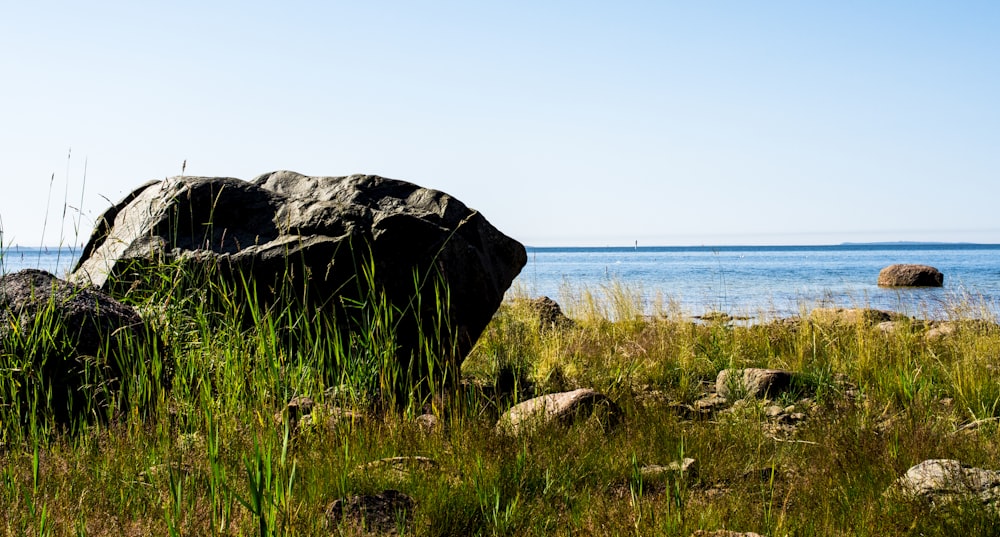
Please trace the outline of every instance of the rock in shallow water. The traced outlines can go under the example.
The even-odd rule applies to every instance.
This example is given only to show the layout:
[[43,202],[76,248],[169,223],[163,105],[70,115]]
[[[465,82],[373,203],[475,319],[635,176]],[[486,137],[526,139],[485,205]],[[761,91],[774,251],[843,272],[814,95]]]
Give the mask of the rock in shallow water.
[[884,287],[943,287],[944,275],[937,269],[931,266],[916,264],[893,264],[881,270],[878,277],[878,285]]

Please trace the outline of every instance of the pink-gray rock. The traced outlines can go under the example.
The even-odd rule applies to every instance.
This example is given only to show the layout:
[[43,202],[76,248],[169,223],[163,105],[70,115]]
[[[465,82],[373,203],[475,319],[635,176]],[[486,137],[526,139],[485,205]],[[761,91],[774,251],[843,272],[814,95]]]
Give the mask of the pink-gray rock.
[[931,266],[916,264],[894,264],[881,269],[878,278],[878,285],[884,287],[943,287],[944,275],[937,269]]

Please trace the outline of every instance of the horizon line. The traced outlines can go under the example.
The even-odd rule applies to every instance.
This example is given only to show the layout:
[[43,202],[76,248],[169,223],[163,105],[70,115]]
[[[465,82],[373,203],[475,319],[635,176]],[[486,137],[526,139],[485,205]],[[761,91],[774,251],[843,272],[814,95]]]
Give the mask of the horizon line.
[[[636,242],[632,244],[607,244],[603,245],[589,244],[559,244],[539,245],[523,244],[527,249],[601,248],[728,248],[751,247],[812,247],[835,246],[916,246],[933,245],[947,246],[951,245],[972,246],[1000,246],[1000,242],[944,241],[844,241],[837,243],[800,243],[792,244],[788,243],[778,244],[757,243],[747,244],[719,243],[681,244],[656,244],[640,245]],[[81,250],[85,248],[86,244],[74,245],[50,245],[30,246],[15,244],[5,245],[0,248],[0,254],[11,249],[52,250]]]

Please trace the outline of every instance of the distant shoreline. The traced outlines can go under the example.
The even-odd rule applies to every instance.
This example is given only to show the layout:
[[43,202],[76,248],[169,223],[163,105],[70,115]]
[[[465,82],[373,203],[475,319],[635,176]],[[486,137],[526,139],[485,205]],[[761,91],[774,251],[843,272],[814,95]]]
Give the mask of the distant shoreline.
[[810,245],[687,245],[683,246],[651,245],[563,246],[526,246],[527,251],[601,251],[605,252],[624,251],[733,251],[825,250],[852,249],[894,248],[911,250],[916,249],[948,249],[952,248],[969,249],[1000,249],[1000,244],[996,243],[948,242],[920,242],[900,241],[898,242],[847,242],[836,244]]

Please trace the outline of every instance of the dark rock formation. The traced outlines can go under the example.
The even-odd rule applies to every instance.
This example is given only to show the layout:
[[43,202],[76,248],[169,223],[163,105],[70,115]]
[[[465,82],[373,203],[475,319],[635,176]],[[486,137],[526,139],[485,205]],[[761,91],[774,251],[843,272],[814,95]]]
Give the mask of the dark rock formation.
[[880,271],[877,284],[883,287],[943,287],[944,275],[937,269],[931,266],[915,264],[895,264],[884,268]]
[[101,292],[63,281],[44,271],[29,269],[0,277],[0,344],[3,350],[3,358],[8,369],[22,376],[21,394],[2,394],[17,397],[22,405],[30,405],[30,398],[41,396],[40,404],[45,405],[45,392],[51,388],[51,409],[57,422],[66,423],[73,417],[89,410],[93,414],[102,414],[111,397],[117,394],[123,374],[133,369],[141,358],[135,354],[148,340],[140,316],[132,307],[121,303]]
[[374,495],[360,495],[336,500],[326,509],[326,520],[330,527],[351,530],[350,534],[381,534],[410,533],[412,524],[412,512],[416,502],[409,496],[396,490],[389,489]]
[[[257,304],[286,306],[298,300],[308,311],[336,317],[342,329],[355,329],[381,302],[395,313],[393,334],[399,347],[396,355],[404,368],[420,347],[421,335],[439,338],[451,366],[460,364],[498,308],[506,290],[526,262],[525,247],[499,232],[479,213],[446,194],[405,182],[365,174],[342,177],[308,177],[285,170],[260,176],[251,182],[230,178],[176,177],[144,185],[103,214],[71,278],[100,288],[124,290],[144,282],[136,275],[166,262],[177,262],[228,281],[237,292],[246,286]],[[444,315],[438,315],[439,302],[448,302]]]
[[543,296],[524,301],[527,308],[532,314],[538,318],[539,327],[542,331],[553,329],[573,326],[574,322],[563,313],[558,303],[554,300],[546,296]]

